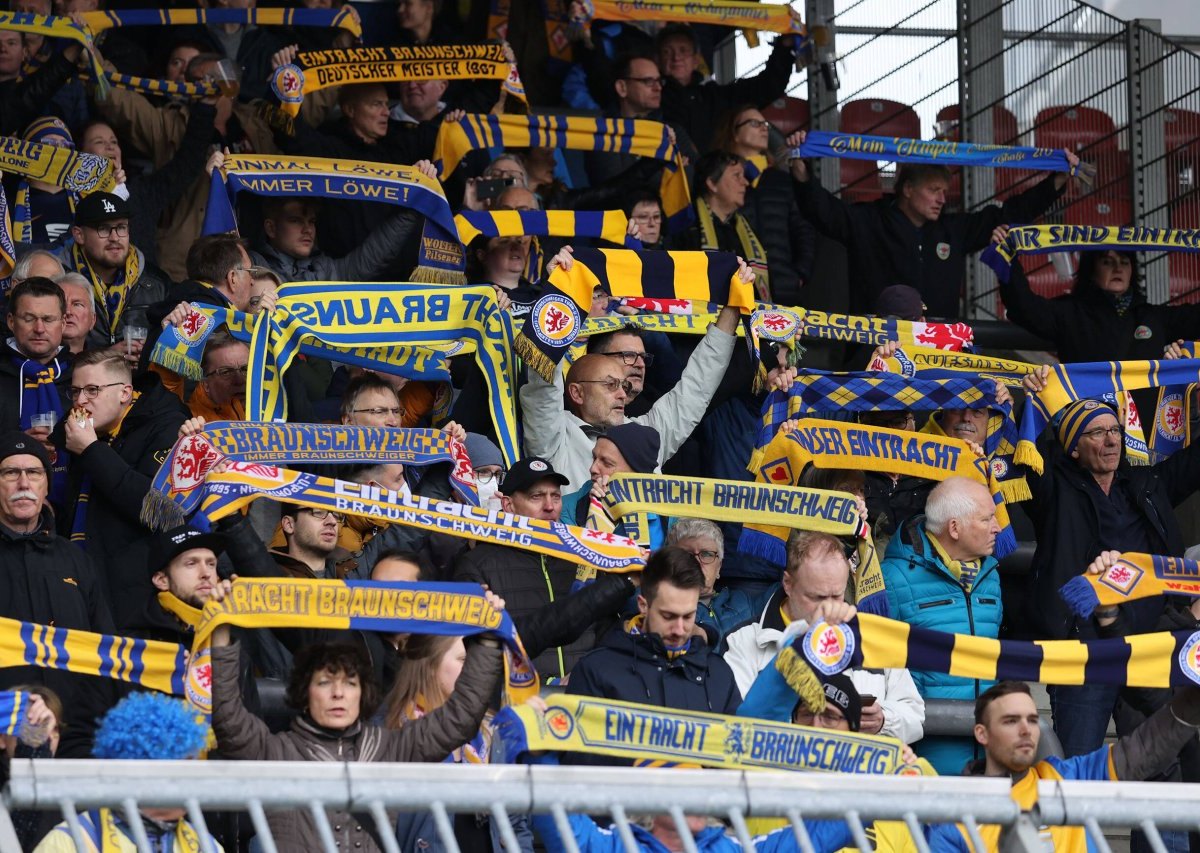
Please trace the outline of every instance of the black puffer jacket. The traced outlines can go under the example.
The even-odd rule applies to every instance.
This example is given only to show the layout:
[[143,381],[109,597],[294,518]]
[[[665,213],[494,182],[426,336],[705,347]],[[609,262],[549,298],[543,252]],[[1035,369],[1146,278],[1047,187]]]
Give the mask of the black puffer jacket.
[[[6,431],[20,429],[22,392],[22,378],[20,368],[25,358],[10,345],[0,348],[0,430]],[[70,352],[64,348],[55,357],[59,364],[61,371],[55,383],[58,389],[63,412],[69,411],[71,404],[67,397],[71,374],[72,357]],[[26,369],[26,377],[38,371],[33,364]]]
[[766,251],[772,299],[776,304],[791,306],[800,305],[802,283],[808,279],[811,273],[817,231],[801,216],[792,188],[790,175],[776,168],[768,168],[761,176],[757,185],[747,189],[745,204],[740,212],[745,217]]
[[930,318],[957,318],[965,270],[965,255],[984,249],[990,242],[992,232],[997,225],[1028,223],[1048,209],[1061,195],[1051,175],[1030,189],[1005,201],[1003,206],[989,205],[973,213],[946,214],[918,228],[901,212],[892,195],[874,202],[847,204],[831,194],[814,179],[793,182],[796,200],[802,214],[822,233],[846,246],[849,261],[850,311],[858,314],[870,312],[880,291],[891,285],[904,284],[915,288],[921,293]]
[[[483,542],[466,552],[456,561],[453,579],[457,581],[485,584],[505,601],[506,609],[518,624],[541,608],[568,595],[576,577],[576,566],[564,560],[543,556],[535,552]],[[534,658],[535,669],[544,677],[562,677],[570,673],[578,660],[595,645],[595,633],[590,628],[582,632],[576,641],[566,646],[549,648]]]
[[[156,374],[145,374],[135,379],[134,387],[140,394],[123,421],[119,434],[112,441],[97,440],[78,456],[71,456],[68,472],[69,503],[59,518],[59,529],[63,536],[70,536],[79,506],[80,487],[88,484],[85,531],[87,552],[96,563],[118,626],[128,625],[142,613],[147,585],[148,538],[153,534],[138,520],[143,501],[158,470],[178,436],[178,430],[190,414],[180,399],[163,388]],[[63,426],[60,422],[52,439],[64,454]]]
[[[1079,575],[1101,551],[1116,546],[1105,538],[1113,532],[1101,529],[1101,520],[1095,502],[1101,493],[1092,476],[1061,451],[1056,443],[1050,446],[1042,445],[1046,473],[1039,476],[1030,471],[1027,475],[1033,498],[1029,514],[1034,523],[1038,545],[1032,563],[1033,585],[1027,613],[1040,639],[1095,638],[1095,621],[1074,618],[1059,596],[1058,589],[1071,578]],[[1173,509],[1200,487],[1200,443],[1194,443],[1155,466],[1130,466],[1123,457],[1111,489],[1121,489],[1147,538],[1149,553],[1182,556],[1186,547]],[[1129,633],[1152,632],[1163,610],[1162,596],[1124,604],[1123,615]]]
[[0,82],[0,136],[21,136],[27,125],[44,112],[48,103],[77,70],[75,63],[65,58],[64,54],[56,52],[32,74],[20,79]]
[[670,660],[660,637],[655,634],[630,634],[621,626],[606,634],[599,647],[582,659],[573,669],[566,693],[654,705],[680,711],[696,711],[731,715],[736,713],[742,699],[732,672],[723,659],[701,637],[693,637],[688,652]]
[[[63,628],[113,634],[113,623],[108,605],[102,594],[93,562],[87,554],[54,532],[54,519],[48,508],[43,510],[37,530],[29,534],[19,534],[0,524],[0,614],[7,618]],[[67,724],[58,754],[62,757],[90,758],[91,739],[96,719],[111,702],[113,684],[110,680],[36,667],[12,667],[0,670],[0,689],[9,689],[20,684],[43,684],[55,691],[63,701]]]

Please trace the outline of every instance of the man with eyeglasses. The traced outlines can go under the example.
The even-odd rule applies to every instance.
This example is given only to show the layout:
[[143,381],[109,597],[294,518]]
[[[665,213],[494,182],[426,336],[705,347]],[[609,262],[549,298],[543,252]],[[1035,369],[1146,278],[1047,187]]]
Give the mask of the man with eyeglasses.
[[151,531],[138,519],[142,503],[189,413],[179,398],[164,388],[155,373],[140,374],[136,381],[123,357],[104,350],[88,350],[77,358],[69,390],[72,406],[51,436],[54,443],[70,454],[62,510],[58,515],[59,531],[87,550],[101,571],[101,578],[118,626],[124,626],[140,612],[146,587],[145,563]]
[[[851,568],[841,541],[830,534],[797,530],[790,535],[787,545],[787,564],[780,583],[766,600],[760,614],[733,628],[726,637],[723,655],[734,674],[739,690],[745,696],[763,668],[768,666],[786,643],[784,632],[792,623],[804,623],[789,631],[789,637],[822,620],[844,622],[853,617],[857,610],[845,601],[845,592],[850,578]],[[896,737],[905,743],[915,742],[922,737],[925,706],[909,671],[905,669],[869,670],[846,670],[859,695],[875,698],[862,708],[860,732]]]
[[372,373],[364,373],[350,381],[342,397],[341,412],[341,423],[356,426],[387,427],[399,427],[404,425],[405,407],[400,403],[399,395],[391,383]]
[[[66,271],[78,272],[92,284],[95,297],[96,322],[88,338],[88,348],[108,348],[124,356],[129,352],[123,336],[126,323],[141,325],[150,306],[167,298],[169,280],[165,272],[147,261],[142,251],[131,244],[129,228],[131,209],[129,202],[113,193],[95,192],[83,197],[76,206],[71,230],[72,244],[59,253]],[[133,364],[141,351],[135,346],[128,356]]]
[[[627,421],[625,407],[635,386],[625,375],[624,356],[618,359],[590,352],[571,366],[565,382],[566,410],[563,409],[563,388],[560,384],[561,366],[550,383],[533,372],[518,394],[525,419],[525,451],[548,459],[571,481],[570,493],[587,484],[591,449],[597,435],[609,427]],[[731,361],[739,310],[725,305],[692,353],[677,383],[652,406],[647,414],[631,419],[655,429],[661,438],[660,465],[673,457],[701,421]],[[794,380],[795,369],[779,367],[768,372],[768,388],[786,390]],[[547,266],[548,273],[560,265],[569,270],[573,260],[570,246],[559,252]],[[737,273],[745,283],[753,279],[752,271],[742,262]]]
[[285,503],[281,508],[281,524],[286,544],[283,550],[274,549],[269,552],[278,566],[289,576],[300,578],[338,578],[335,553],[345,516],[340,513],[325,509],[314,509]]
[[700,597],[695,623],[708,631],[712,646],[719,648],[730,629],[741,626],[761,610],[761,594],[753,596],[744,589],[726,586],[719,591],[715,587],[720,577],[724,559],[724,543],[722,531],[713,521],[701,518],[679,518],[669,529],[665,544],[677,546],[692,554],[699,562],[705,581]]
[[207,422],[244,420],[246,387],[249,357],[249,347],[222,328],[212,334],[206,344],[202,359],[202,369],[203,377],[187,400],[187,404],[193,417],[201,417]]
[[[940,482],[929,494],[923,514],[904,521],[889,543],[881,564],[890,617],[914,626],[993,639],[997,638],[1004,615],[998,562],[993,554],[1000,527],[996,518],[996,506],[986,485],[957,475]],[[961,774],[967,761],[980,757],[971,738],[930,736],[916,749],[943,775]],[[975,700],[992,682],[918,670],[911,675],[923,699]]]
[[23,281],[10,291],[7,321],[11,334],[0,362],[0,386],[9,388],[6,393],[0,393],[0,430],[20,429],[42,443],[47,443],[53,423],[58,421],[69,406],[65,393],[71,375],[71,357],[62,345],[66,299],[59,287],[47,278],[35,277]]
[[[1034,525],[1037,547],[1032,560],[1025,612],[1038,639],[1090,639],[1109,634],[1100,632],[1097,615],[1087,620],[1075,616],[1063,603],[1057,591],[1105,551],[1136,552],[1182,557],[1187,545],[1174,510],[1200,487],[1200,442],[1193,442],[1168,458],[1151,466],[1131,466],[1124,456],[1124,437],[1118,410],[1099,400],[1079,400],[1062,409],[1054,433],[1057,441],[1045,441],[1041,451],[1046,464],[1041,475],[1028,468],[1025,473],[1033,497],[1026,510]],[[1054,726],[1067,756],[1084,754],[1101,746],[1118,700],[1119,689],[1089,685],[1049,687]],[[1159,622],[1175,611],[1161,595],[1124,604],[1119,609],[1119,633],[1138,634],[1159,630]],[[1025,389],[1034,393],[1045,387],[1050,368],[1044,367],[1024,380]]]
[[[56,533],[54,514],[46,503],[51,471],[51,457],[42,444],[16,431],[0,434],[0,612],[7,618],[62,628],[108,633],[114,632],[113,620],[90,555]],[[64,757],[90,757],[90,739],[96,716],[103,712],[111,695],[111,684],[102,679],[34,667],[0,669],[0,689],[9,689],[20,684],[40,684],[51,688],[61,697],[66,714],[63,738],[57,754]]]
[[[615,104],[604,110],[604,117],[624,119],[646,119],[664,122],[661,107],[664,80],[650,52],[632,52],[618,58],[612,71],[612,88],[616,96]],[[584,166],[591,185],[595,186],[614,178],[645,159],[632,154],[612,152],[589,152],[584,155]],[[691,139],[681,127],[671,124],[677,147],[688,160],[694,162],[698,155]],[[652,174],[646,173],[645,185],[656,185],[662,164],[657,162]]]

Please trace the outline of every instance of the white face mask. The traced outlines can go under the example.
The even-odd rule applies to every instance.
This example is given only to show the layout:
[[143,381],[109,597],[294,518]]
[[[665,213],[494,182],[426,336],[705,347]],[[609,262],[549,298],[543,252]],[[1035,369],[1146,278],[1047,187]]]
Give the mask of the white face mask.
[[499,484],[496,477],[492,477],[487,483],[477,482],[477,489],[481,508],[488,509],[500,509],[500,499],[496,496]]

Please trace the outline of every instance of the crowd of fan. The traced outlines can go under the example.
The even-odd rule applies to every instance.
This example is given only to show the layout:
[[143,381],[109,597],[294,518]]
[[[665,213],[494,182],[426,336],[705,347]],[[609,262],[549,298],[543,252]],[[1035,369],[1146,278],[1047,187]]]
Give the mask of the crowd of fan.
[[[206,345],[201,382],[186,382],[147,361],[157,332],[196,304],[271,311],[280,284],[293,281],[405,281],[414,264],[419,215],[368,202],[246,198],[240,210],[241,237],[200,234],[211,173],[231,153],[277,153],[416,165],[428,173],[440,122],[495,106],[500,86],[482,80],[349,85],[308,98],[291,134],[268,126],[257,108],[271,71],[301,50],[346,44],[340,32],[227,25],[110,30],[98,43],[105,60],[122,73],[203,83],[226,57],[240,68],[240,94],[181,103],[114,88],[102,101],[78,78],[79,46],[0,29],[0,134],[99,154],[116,161],[122,186],[77,200],[56,185],[4,175],[5,189],[32,213],[7,302],[8,347],[0,378],[0,617],[190,645],[189,630],[153,597],[162,589],[195,606],[228,593],[230,576],[481,582],[512,616],[541,677],[571,693],[732,715],[793,624],[850,619],[851,548],[832,535],[797,530],[788,541],[786,571],[737,551],[738,527],[698,519],[654,518],[654,551],[641,578],[606,573],[574,594],[575,566],[536,553],[291,505],[263,506],[221,521],[212,535],[185,528],[155,535],[138,518],[142,500],[168,449],[207,422],[245,419],[248,345],[220,331]],[[939,166],[902,167],[892,196],[878,203],[846,205],[810,178],[809,163],[786,155],[804,136],[779,137],[760,111],[784,93],[794,65],[791,37],[780,37],[760,74],[720,86],[702,75],[719,29],[596,23],[586,36],[572,28],[576,60],[553,86],[522,68],[536,107],[666,122],[687,159],[700,225],[669,235],[655,187],[662,162],[627,154],[588,153],[580,177],[553,148],[474,153],[444,188],[456,210],[623,209],[646,249],[717,249],[747,256],[749,231],[766,250],[759,299],[800,306],[822,239],[847,247],[851,309],[916,319],[957,316],[966,256],[1003,237],[1003,225],[1037,219],[1065,192],[1066,175],[1053,175],[1003,204],[967,214],[945,210],[950,174]],[[1187,546],[1173,509],[1200,484],[1200,450],[1193,446],[1150,468],[1127,465],[1117,411],[1095,405],[1072,412],[1047,440],[1045,474],[1030,474],[1034,582],[1001,590],[994,501],[985,487],[957,477],[938,484],[898,475],[814,470],[808,484],[858,495],[881,551],[891,617],[935,629],[995,638],[1007,624],[1038,638],[1085,638],[1200,626],[1200,606],[1166,605],[1161,597],[1082,621],[1067,614],[1055,592],[1066,579],[1125,550],[1182,556]],[[748,358],[735,344],[737,311],[726,307],[701,339],[624,329],[588,340],[588,353],[549,383],[530,371],[518,393],[525,457],[507,467],[497,445],[477,368],[455,359],[453,420],[441,428],[465,441],[484,506],[580,525],[613,474],[663,472],[743,480],[761,415]],[[502,657],[493,639],[262,629],[217,632],[213,650],[215,756],[250,759],[486,762]],[[897,737],[944,773],[1022,774],[1035,762],[1037,705],[1020,688],[906,670],[857,670],[829,684],[826,709],[797,708],[795,722]],[[1072,296],[1049,302],[1032,293],[1017,264],[1002,294],[1012,320],[1051,340],[1064,361],[1159,357],[1175,340],[1200,338],[1200,309],[1150,306],[1140,292],[1135,255],[1109,252],[1086,255]],[[1094,759],[1115,711],[1122,734],[1150,716],[1158,728],[1114,752],[1114,773],[1148,777],[1195,750],[1195,708],[1160,695],[1090,685],[1050,688],[1055,729],[1067,755]],[[285,376],[292,421],[394,427],[430,426],[437,387],[304,357]],[[89,757],[97,720],[121,697],[116,683],[46,669],[4,669],[3,683],[33,685],[35,715],[52,717],[53,738],[38,750],[64,757]],[[501,307],[523,315],[541,293],[528,276],[530,237],[479,238],[467,248],[469,281],[493,284]],[[399,0],[396,45],[445,44],[481,38],[478,4]],[[446,465],[416,471],[384,463],[338,470],[337,477],[412,494],[454,500]],[[924,737],[925,699],[979,699],[977,738]],[[270,816],[279,850],[316,849],[317,829],[308,812]],[[380,849],[371,823],[344,811],[330,814],[338,849]],[[286,680],[293,720],[260,719],[256,678]],[[501,849],[487,816],[458,815],[454,826],[462,850]],[[943,433],[983,444],[987,410],[934,414]],[[396,828],[405,851],[437,844],[429,816],[403,816]],[[681,849],[673,822],[655,817],[637,832],[646,849]],[[66,14],[94,9],[98,0],[11,0],[14,10]],[[182,813],[145,812],[145,829],[170,850]],[[911,412],[875,414],[877,426],[918,429]],[[630,311],[598,289],[592,317]],[[30,848],[50,829],[35,816],[19,825]],[[542,238],[551,264],[571,264],[570,250]],[[39,850],[70,849],[64,829],[50,831]],[[787,388],[795,369],[775,368],[769,386]],[[533,843],[528,819],[512,820],[524,847]],[[534,822],[552,848],[560,842],[552,822]],[[696,839],[735,843],[698,822]],[[239,849],[236,821],[224,834],[225,849]],[[769,167],[748,177],[747,162],[765,155]],[[600,830],[572,822],[582,842]]]

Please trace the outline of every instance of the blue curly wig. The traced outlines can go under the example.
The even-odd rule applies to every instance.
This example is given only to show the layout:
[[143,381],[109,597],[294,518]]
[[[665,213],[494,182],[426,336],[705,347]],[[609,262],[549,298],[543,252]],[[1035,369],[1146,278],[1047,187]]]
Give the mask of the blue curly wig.
[[185,702],[162,694],[144,692],[129,695],[115,706],[102,718],[95,734],[93,754],[98,759],[151,759],[174,760],[196,758],[207,745],[208,726],[196,710]]

